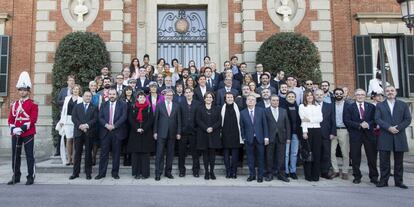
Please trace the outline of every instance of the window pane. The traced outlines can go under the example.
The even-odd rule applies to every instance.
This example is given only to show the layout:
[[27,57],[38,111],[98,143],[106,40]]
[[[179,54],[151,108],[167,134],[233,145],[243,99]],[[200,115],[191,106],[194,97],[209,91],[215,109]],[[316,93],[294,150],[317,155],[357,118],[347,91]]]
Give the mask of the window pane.
[[357,36],[356,41],[356,51],[357,55],[362,55],[364,51],[363,50],[362,38],[358,38]]
[[4,75],[0,75],[0,93],[5,93],[6,91],[6,83],[7,85],[6,81],[6,77],[8,76]]
[[2,44],[1,53],[3,55],[7,55],[8,47],[8,37],[2,37],[2,42],[1,46]]
[[358,81],[357,79],[358,82],[357,83],[359,88],[363,88],[365,91],[367,88],[366,89],[365,76],[358,76]]
[[370,38],[368,37],[364,37],[364,53],[367,55],[372,53],[371,49],[371,45]]
[[414,53],[413,48],[413,38],[409,36],[406,37],[407,43],[407,51],[408,55],[412,55]]
[[365,67],[366,73],[372,73],[373,69],[372,59],[371,56],[365,56]]
[[414,93],[414,76],[412,75],[410,75],[409,78],[409,91],[410,93]]
[[358,56],[357,59],[357,64],[358,68],[357,66],[358,71],[357,72],[358,74],[365,73],[364,57],[362,56]]
[[408,65],[408,69],[409,73],[414,73],[414,56],[408,56],[407,59]]
[[7,56],[2,56],[0,60],[0,73],[7,73]]

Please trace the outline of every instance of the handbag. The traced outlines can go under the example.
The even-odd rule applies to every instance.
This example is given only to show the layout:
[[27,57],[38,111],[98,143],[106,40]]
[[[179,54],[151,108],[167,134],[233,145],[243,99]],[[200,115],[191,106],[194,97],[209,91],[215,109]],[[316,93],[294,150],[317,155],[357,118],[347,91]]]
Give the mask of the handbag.
[[313,162],[313,157],[311,148],[308,140],[305,140],[304,142],[304,146],[301,148],[300,157],[303,162]]

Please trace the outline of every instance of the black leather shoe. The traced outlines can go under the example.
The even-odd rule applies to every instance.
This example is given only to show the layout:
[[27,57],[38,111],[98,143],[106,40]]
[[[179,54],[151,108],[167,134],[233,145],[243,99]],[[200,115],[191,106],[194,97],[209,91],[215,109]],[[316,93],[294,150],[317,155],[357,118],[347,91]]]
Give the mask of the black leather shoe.
[[257,181],[258,183],[262,183],[263,182],[263,178],[258,178]]
[[272,175],[268,175],[267,177],[266,175],[265,181],[269,182],[273,180],[273,176]]
[[185,177],[185,173],[179,173],[179,177]]
[[378,184],[379,180],[378,182],[378,179],[371,179],[370,182],[374,184]]
[[216,180],[216,177],[213,171],[212,173],[211,171],[210,176],[211,181],[212,180]]
[[92,178],[91,175],[86,175],[86,179],[89,180],[93,179]]
[[400,188],[403,189],[408,189],[408,188],[405,184],[401,183],[400,184],[396,184],[395,186]]
[[169,174],[165,174],[165,178],[166,177],[170,179],[174,179],[173,175]]
[[294,180],[297,180],[298,178],[296,173],[290,173],[290,177]]
[[231,178],[233,179],[237,179],[237,175],[232,175]]
[[79,175],[71,175],[69,178],[69,180],[71,180],[75,179],[79,177]]
[[256,179],[254,176],[250,176],[247,178],[247,182],[250,182]]
[[210,178],[210,177],[209,173],[205,173],[204,178],[205,180],[209,180]]
[[99,180],[105,177],[106,176],[100,175],[98,175],[93,179],[98,180]]
[[161,177],[160,179],[160,176],[155,176],[155,180],[158,181],[160,181]]
[[13,176],[11,180],[6,184],[9,185],[13,185],[17,183],[20,183],[20,177],[17,177]]
[[111,176],[115,179],[120,179],[119,175],[115,174],[117,175],[113,175]]
[[197,178],[199,177],[199,173],[193,173],[193,176]]
[[361,182],[361,180],[356,178],[353,180],[354,185],[355,184],[360,184]]
[[225,178],[228,179],[232,178],[232,176],[228,175],[227,174]]
[[25,185],[32,185],[34,182],[34,178],[30,176],[27,176],[27,180]]
[[133,178],[137,179],[141,179],[141,175],[137,175]]
[[282,181],[285,182],[290,182],[290,180],[286,177],[282,175],[278,175],[277,178],[277,179]]
[[388,187],[388,183],[382,182],[378,182],[380,183],[376,184],[376,187]]
[[321,177],[326,179],[331,180],[332,178],[333,177],[327,174],[322,174]]

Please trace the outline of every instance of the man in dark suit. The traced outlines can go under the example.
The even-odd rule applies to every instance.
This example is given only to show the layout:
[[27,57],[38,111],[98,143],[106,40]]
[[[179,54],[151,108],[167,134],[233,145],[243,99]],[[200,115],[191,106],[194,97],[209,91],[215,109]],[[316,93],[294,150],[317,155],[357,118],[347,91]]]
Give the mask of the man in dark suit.
[[261,100],[255,105],[262,108],[266,108],[270,107],[271,103],[271,93],[270,89],[266,88],[261,91]]
[[210,67],[206,67],[204,70],[204,74],[206,77],[206,83],[207,87],[211,88],[214,91],[216,91],[218,88],[219,83],[218,78],[213,79],[212,75],[213,73],[211,68]]
[[380,159],[380,167],[381,177],[377,187],[383,187],[388,186],[388,181],[390,174],[390,155],[392,151],[394,155],[394,178],[395,186],[405,189],[409,188],[403,183],[403,164],[404,152],[408,152],[407,135],[406,137],[405,129],[410,125],[412,117],[407,104],[406,103],[396,99],[396,90],[394,86],[387,86],[385,89],[385,93],[387,98],[386,101],[377,104],[375,116],[376,123],[380,126],[381,130],[378,140],[378,147]]
[[139,77],[137,79],[137,83],[136,87],[137,91],[140,90],[144,91],[144,93],[148,94],[149,90],[149,86],[150,80],[146,77],[146,73],[145,68],[140,68],[139,71]]
[[277,89],[271,86],[269,80],[270,82],[270,75],[266,73],[263,73],[261,76],[261,86],[256,88],[257,92],[257,93],[261,94],[262,90],[265,89],[269,89],[271,92],[271,94],[277,94]]
[[199,177],[200,164],[199,160],[200,154],[199,150],[197,149],[196,134],[195,117],[197,109],[202,103],[193,98],[193,92],[191,88],[186,88],[184,91],[185,99],[180,103],[180,107],[182,122],[182,134],[181,138],[178,142],[179,146],[179,159],[178,164],[180,173],[179,176],[184,177],[186,173],[185,162],[185,158],[187,154],[187,146],[189,143],[192,159],[192,171],[194,177]]
[[117,90],[118,96],[118,97],[121,96],[123,91],[125,87],[125,85],[123,85],[124,79],[123,75],[120,74],[116,76],[116,82],[114,86],[113,87]]
[[237,89],[235,90],[240,91],[241,89],[241,83],[239,80],[235,79],[230,69],[222,73],[224,75],[221,75],[223,79],[223,80],[219,82],[218,90],[219,89],[226,87],[226,83],[225,82],[226,78],[230,78],[231,80],[231,82],[232,88]]
[[353,174],[354,178],[353,183],[358,184],[361,182],[362,175],[360,170],[361,156],[361,148],[364,144],[365,153],[368,161],[369,172],[369,176],[371,183],[378,184],[377,156],[377,143],[376,138],[373,131],[376,127],[375,120],[375,105],[365,102],[366,96],[366,92],[362,89],[357,89],[354,94],[357,101],[348,106],[345,110],[343,116],[343,120],[349,132],[350,144],[350,148],[352,163]]
[[232,80],[234,80],[230,77],[226,77],[224,81],[225,83],[225,87],[217,90],[217,94],[216,96],[217,98],[216,105],[220,106],[220,107],[224,105],[225,94],[226,92],[230,92],[234,94],[235,97],[238,96],[239,92],[237,89],[233,88],[232,84]]
[[85,167],[86,179],[90,180],[92,171],[92,140],[97,136],[96,131],[96,126],[98,119],[98,111],[97,107],[90,103],[92,98],[92,93],[89,91],[85,91],[83,95],[83,99],[84,103],[81,103],[74,106],[72,113],[72,121],[74,124],[75,153],[74,162],[73,172],[69,179],[74,179],[79,177],[81,160],[83,148],[85,145]]
[[268,126],[264,109],[256,106],[256,99],[253,95],[249,95],[246,102],[247,108],[240,112],[240,121],[241,135],[246,147],[246,151],[248,160],[249,174],[247,181],[250,182],[256,179],[256,175],[255,162],[257,160],[258,171],[257,176],[257,182],[263,182],[264,170],[265,145],[269,144],[269,135]]
[[289,180],[285,174],[285,159],[286,143],[290,142],[291,138],[290,127],[290,123],[287,112],[285,109],[279,107],[279,98],[275,93],[270,97],[271,106],[265,109],[265,111],[269,132],[269,142],[266,147],[266,156],[267,176],[265,179],[267,182],[273,180],[273,172],[277,170],[277,179],[281,180],[285,182],[289,182]]
[[157,145],[155,165],[155,180],[159,181],[163,170],[164,162],[164,152],[167,147],[166,155],[165,174],[166,178],[172,179],[174,178],[171,173],[172,169],[172,165],[174,154],[174,148],[176,139],[180,141],[182,128],[181,121],[181,114],[179,105],[173,102],[173,98],[174,92],[171,90],[167,90],[165,93],[165,101],[158,104],[156,108],[154,120],[154,139],[157,140]]
[[[331,104],[324,102],[324,92],[319,89],[314,92],[314,95],[317,103],[322,106],[322,110],[323,120],[320,124],[321,126],[322,141],[321,172],[321,177],[328,179],[332,179],[334,174],[330,171],[331,163],[331,140],[335,138],[337,130],[336,127],[336,120],[334,108]],[[339,173],[335,175],[339,176]]]
[[[67,78],[67,87],[63,88],[59,91],[59,94],[57,98],[56,96],[56,101],[60,110],[62,109],[65,98],[67,96],[71,95],[71,91],[75,84],[75,78],[73,75],[69,75]],[[57,143],[56,144],[56,151],[54,155],[55,156],[60,156],[60,141],[61,139],[59,138]]]
[[106,176],[110,148],[112,151],[112,170],[111,174],[114,179],[119,179],[120,150],[121,143],[123,139],[127,138],[127,131],[125,125],[127,118],[127,104],[122,101],[117,99],[117,91],[114,89],[109,89],[109,100],[103,104],[99,113],[100,133],[99,133],[101,141],[101,151],[99,167],[99,172],[95,179],[99,180]]
[[184,86],[182,82],[178,81],[175,85],[175,91],[176,93],[174,95],[173,102],[174,102],[179,104],[185,101],[184,88]]
[[260,78],[263,73],[263,65],[261,63],[257,63],[255,69],[256,67],[256,72],[255,72],[252,74],[253,80],[256,84],[257,88],[258,87],[261,85],[261,81]]
[[202,75],[201,74],[198,80],[198,85],[194,90],[194,99],[202,103],[204,103],[204,94],[208,91],[214,92],[213,91],[213,89],[206,85],[206,76]]
[[236,103],[240,111],[241,111],[246,108],[247,108],[246,102],[246,98],[251,92],[249,86],[245,85],[243,85],[242,88],[242,94],[241,96],[237,96],[235,99],[235,103]]

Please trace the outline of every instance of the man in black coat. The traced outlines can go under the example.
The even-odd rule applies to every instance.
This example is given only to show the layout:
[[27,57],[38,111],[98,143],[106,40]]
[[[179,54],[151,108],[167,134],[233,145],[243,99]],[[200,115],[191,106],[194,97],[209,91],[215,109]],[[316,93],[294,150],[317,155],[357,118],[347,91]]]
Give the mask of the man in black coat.
[[84,103],[81,103],[74,106],[72,113],[72,121],[74,124],[74,132],[75,152],[73,172],[69,179],[74,179],[79,177],[81,160],[83,148],[85,145],[85,167],[86,179],[90,180],[92,171],[92,140],[97,134],[95,129],[97,128],[96,126],[98,118],[98,111],[97,107],[90,103],[92,98],[92,93],[89,91],[85,91],[83,95],[83,99]]
[[194,89],[193,94],[194,92],[194,99],[198,101],[199,102],[204,103],[204,96],[207,91],[209,91],[214,92],[212,88],[206,85],[206,76],[202,75],[200,75],[198,81],[198,86]]
[[285,174],[285,159],[286,143],[291,141],[291,133],[290,122],[288,116],[287,111],[279,106],[279,97],[275,94],[270,97],[271,106],[265,109],[265,112],[268,125],[269,133],[269,142],[266,148],[266,158],[267,176],[265,180],[270,182],[273,178],[273,171],[277,171],[277,179],[281,180],[285,182],[289,182],[289,180]]
[[216,91],[218,89],[219,81],[218,75],[217,74],[217,78],[213,79],[212,75],[213,75],[212,69],[210,67],[206,67],[204,70],[204,74],[206,77],[206,85],[214,91]]
[[336,124],[334,107],[331,104],[324,102],[324,94],[322,90],[319,89],[314,92],[315,98],[317,103],[322,106],[322,110],[323,120],[320,125],[321,125],[322,142],[321,171],[321,177],[328,179],[332,179],[332,174],[329,170],[331,163],[331,141],[336,135]]
[[403,182],[403,164],[404,152],[408,152],[408,145],[405,130],[410,124],[412,119],[408,106],[406,103],[396,99],[396,90],[394,86],[387,86],[385,89],[385,93],[387,98],[386,101],[377,104],[375,116],[376,123],[381,127],[380,135],[378,139],[378,147],[380,159],[380,168],[381,176],[380,181],[377,185],[377,187],[383,187],[388,186],[388,181],[390,174],[390,155],[392,151],[394,155],[394,178],[395,186],[405,189],[408,187]]
[[226,77],[224,81],[225,83],[225,87],[218,90],[217,89],[216,100],[216,105],[220,106],[220,107],[224,105],[225,94],[226,92],[230,92],[234,94],[235,97],[238,96],[239,92],[237,89],[233,88],[232,82],[232,78],[228,77]]
[[112,152],[112,170],[111,174],[114,179],[119,179],[120,150],[122,140],[126,138],[128,133],[125,124],[127,120],[127,105],[124,101],[118,100],[117,93],[116,89],[109,89],[109,101],[105,102],[102,106],[99,113],[100,132],[99,133],[101,141],[101,151],[99,167],[99,172],[95,179],[98,180],[104,178],[106,175],[110,149]]
[[193,99],[193,92],[191,88],[187,88],[184,90],[185,100],[180,103],[182,123],[182,138],[178,141],[179,147],[179,159],[178,163],[179,171],[179,177],[184,177],[186,173],[185,162],[185,158],[187,154],[187,145],[189,144],[193,163],[192,164],[192,171],[194,177],[199,177],[200,163],[199,161],[200,153],[197,149],[195,117],[197,108],[201,105],[201,102]]
[[377,156],[377,143],[376,138],[373,132],[376,126],[375,121],[375,105],[365,102],[366,96],[366,92],[362,89],[357,89],[354,94],[357,101],[348,106],[343,115],[343,120],[349,132],[350,144],[350,148],[352,163],[353,174],[354,178],[353,183],[358,184],[361,182],[362,175],[360,170],[361,156],[361,148],[364,144],[365,153],[368,161],[369,172],[369,176],[371,183],[378,184]]
[[170,179],[174,178],[171,173],[172,169],[172,165],[174,154],[174,148],[176,139],[179,140],[181,139],[181,132],[182,128],[181,121],[181,114],[179,105],[173,102],[173,98],[174,92],[171,90],[167,90],[165,93],[165,101],[158,104],[156,108],[154,119],[154,126],[153,130],[154,134],[154,137],[157,141],[157,145],[155,165],[155,180],[159,181],[163,170],[164,160],[164,151],[167,147],[165,170],[165,176]]
[[151,80],[146,77],[146,72],[145,68],[140,68],[139,71],[139,77],[137,78],[137,82],[136,87],[137,91],[141,90],[145,93],[148,94],[149,92],[149,86],[148,86],[151,81]]

